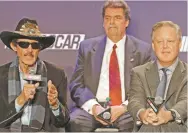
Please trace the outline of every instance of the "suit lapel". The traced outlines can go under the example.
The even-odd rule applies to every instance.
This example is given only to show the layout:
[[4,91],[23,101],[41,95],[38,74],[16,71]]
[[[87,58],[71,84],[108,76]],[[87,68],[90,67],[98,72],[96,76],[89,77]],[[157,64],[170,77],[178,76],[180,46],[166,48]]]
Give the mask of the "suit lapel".
[[125,47],[124,62],[124,78],[125,94],[125,99],[127,99],[126,95],[127,95],[129,89],[130,79],[130,72],[132,68],[131,63],[132,61],[136,61],[135,60],[133,57],[134,53],[136,52],[136,48],[131,39],[127,34],[126,36]]
[[158,69],[156,61],[154,62],[152,62],[151,65],[146,68],[146,78],[150,91],[150,92],[149,96],[154,97],[155,97],[156,91],[157,88],[160,81],[159,76]]
[[93,78],[92,76],[93,81],[90,82],[93,82],[94,90],[93,88],[94,94],[96,94],[99,82],[100,75],[101,71],[101,69],[103,58],[104,53],[106,44],[106,36],[104,36],[99,43],[97,41],[92,50],[92,52],[93,54],[91,59],[92,61],[92,74]]
[[177,89],[181,83],[181,82],[185,76],[186,72],[185,74],[186,70],[185,72],[185,67],[183,65],[181,61],[179,61],[177,66],[174,71],[170,81],[167,94],[166,99],[168,99],[168,98],[173,92],[177,90]]

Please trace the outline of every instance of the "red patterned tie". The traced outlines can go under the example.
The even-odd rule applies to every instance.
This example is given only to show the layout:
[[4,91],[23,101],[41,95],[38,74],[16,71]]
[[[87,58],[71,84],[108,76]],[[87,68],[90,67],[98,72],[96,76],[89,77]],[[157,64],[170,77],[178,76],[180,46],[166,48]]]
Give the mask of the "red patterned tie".
[[122,103],[121,88],[120,74],[118,62],[116,51],[117,46],[115,45],[117,44],[114,44],[112,53],[110,59],[109,74],[109,85],[110,91],[109,95],[110,93],[111,104],[112,106],[116,105],[120,105]]

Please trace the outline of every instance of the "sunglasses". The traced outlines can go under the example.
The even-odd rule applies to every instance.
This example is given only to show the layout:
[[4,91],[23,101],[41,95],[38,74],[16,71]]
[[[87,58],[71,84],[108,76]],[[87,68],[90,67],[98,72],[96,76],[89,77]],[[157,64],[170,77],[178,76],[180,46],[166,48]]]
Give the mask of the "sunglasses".
[[29,47],[30,44],[32,48],[33,49],[41,49],[42,48],[42,44],[38,42],[31,42],[33,43],[27,42],[16,42],[16,45],[17,43],[20,47],[25,49]]

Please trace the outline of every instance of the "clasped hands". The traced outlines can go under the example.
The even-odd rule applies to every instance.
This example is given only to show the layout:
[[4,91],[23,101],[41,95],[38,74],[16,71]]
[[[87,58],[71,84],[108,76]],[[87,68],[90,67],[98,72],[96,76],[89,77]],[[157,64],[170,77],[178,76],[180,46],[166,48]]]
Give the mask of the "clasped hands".
[[163,107],[162,107],[157,114],[152,110],[154,109],[149,108],[140,112],[139,115],[140,120],[145,124],[147,125],[150,124],[154,126],[158,126],[159,125],[168,123],[169,121],[173,119],[170,111],[167,110]]
[[[109,122],[113,123],[115,121],[123,114],[127,111],[126,105],[124,106],[125,105],[120,105],[118,106],[111,106],[111,121]],[[97,115],[104,111],[106,109],[104,108],[100,105],[97,104],[93,106],[92,111],[93,115],[97,121],[98,121],[102,124],[105,125],[109,125],[109,124],[102,120],[97,117]]]

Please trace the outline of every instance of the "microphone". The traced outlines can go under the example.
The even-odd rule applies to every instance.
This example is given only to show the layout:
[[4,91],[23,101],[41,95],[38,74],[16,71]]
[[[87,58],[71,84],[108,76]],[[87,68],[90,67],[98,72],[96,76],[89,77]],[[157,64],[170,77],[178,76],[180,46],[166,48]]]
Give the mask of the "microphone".
[[156,99],[154,101],[156,105],[160,105],[165,101],[161,98],[163,97],[158,96],[154,98]]
[[147,98],[147,102],[156,114],[157,113],[158,113],[159,110],[162,105],[163,105],[164,101],[162,98],[163,97],[158,96],[154,98],[148,97]]
[[107,97],[105,102],[104,103],[103,108],[104,106],[105,110],[98,114],[97,117],[102,120],[109,124],[111,127],[112,123],[110,122],[111,118],[111,114],[110,101],[111,101],[109,97]]
[[34,80],[35,81],[39,82],[43,80],[41,80],[41,75],[25,74],[24,73],[23,79],[29,81],[29,84],[33,84]]
[[[110,103],[111,100],[110,97],[108,97],[106,98],[106,102],[104,103],[104,107],[106,109],[106,111],[103,113],[103,115],[102,115],[104,119],[106,119],[107,120],[111,118],[111,113],[110,110],[107,109],[110,108],[111,103]],[[108,110],[108,111],[107,110]]]
[[33,67],[29,69],[29,74],[25,74],[23,75],[23,79],[28,81],[30,83],[28,84],[33,84],[34,81],[40,82],[41,80],[42,82],[41,75],[36,75],[35,73],[35,69]]
[[154,103],[152,98],[151,97],[147,97],[147,102],[151,108],[152,108],[155,113],[159,113],[157,112],[159,111],[156,104]]
[[[29,84],[34,84],[34,82],[38,82],[42,81],[41,75],[36,75],[35,73],[35,69],[36,68],[32,67],[30,68],[29,69],[29,74],[24,74],[23,77],[24,80],[28,81]],[[32,100],[30,98],[28,101],[28,104],[30,104]]]

